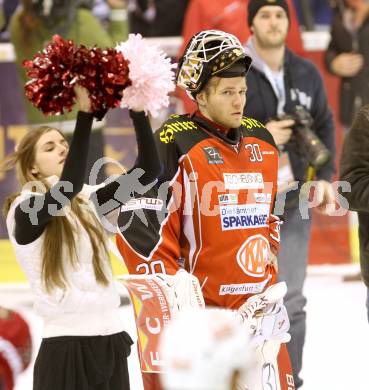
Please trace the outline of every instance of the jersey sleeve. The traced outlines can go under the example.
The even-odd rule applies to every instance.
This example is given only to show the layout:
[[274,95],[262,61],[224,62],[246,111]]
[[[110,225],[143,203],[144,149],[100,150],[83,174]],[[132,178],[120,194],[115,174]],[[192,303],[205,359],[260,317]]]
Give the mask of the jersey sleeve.
[[142,186],[134,191],[133,195],[129,202],[121,206],[118,221],[119,228],[116,238],[117,245],[130,274],[146,274],[163,273],[174,274],[180,269],[180,251],[181,214],[183,194],[182,174],[179,162],[179,155],[176,144],[169,134],[161,128],[154,135],[162,168],[158,181],[147,186]]
[[[130,109],[130,115],[133,121],[137,141],[138,155],[134,167],[127,172],[121,175],[115,180],[110,182],[98,189],[92,198],[100,215],[105,215],[127,202],[130,198],[131,189],[135,189],[141,183],[143,187],[156,180],[160,173],[160,163],[155,142],[153,137],[152,130],[148,117],[142,112],[135,112]],[[137,183],[135,175],[140,173],[139,179],[140,183]]]

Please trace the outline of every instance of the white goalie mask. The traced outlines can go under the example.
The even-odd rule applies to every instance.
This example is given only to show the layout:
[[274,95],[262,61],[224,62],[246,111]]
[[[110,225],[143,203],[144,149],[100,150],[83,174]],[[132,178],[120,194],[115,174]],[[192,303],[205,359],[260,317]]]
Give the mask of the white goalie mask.
[[[234,35],[218,30],[204,30],[194,35],[187,46],[179,64],[177,76],[177,85],[186,90],[192,98],[197,93],[204,87],[210,77],[217,75],[221,77],[235,77],[246,74],[251,64],[252,60],[245,52],[240,42]],[[233,74],[225,74],[225,71],[237,62],[241,62],[241,66],[237,73]]]

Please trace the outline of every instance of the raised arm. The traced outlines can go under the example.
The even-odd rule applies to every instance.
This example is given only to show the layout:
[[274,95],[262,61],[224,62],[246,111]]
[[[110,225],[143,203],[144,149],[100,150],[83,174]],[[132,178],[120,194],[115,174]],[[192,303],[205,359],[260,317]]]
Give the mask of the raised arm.
[[[102,205],[110,200],[114,199],[118,202],[115,203],[116,207],[129,200],[128,196],[130,192],[135,190],[135,188],[129,188],[137,182],[128,176],[134,169],[139,168],[145,171],[139,179],[142,186],[147,185],[154,181],[160,174],[160,163],[150,123],[148,117],[142,112],[137,112],[130,110],[130,115],[133,121],[136,135],[138,150],[138,156],[135,165],[126,173],[119,176],[116,180],[97,190],[93,199],[98,209]],[[126,191],[119,191],[119,195],[123,193],[127,194],[127,199],[122,199],[121,196],[115,196],[118,189],[126,188]],[[113,210],[104,210],[103,215],[109,212]]]
[[[38,238],[43,232],[47,224],[53,217],[50,206],[55,209],[60,210],[65,206],[82,190],[85,173],[93,115],[90,112],[90,102],[87,90],[81,87],[76,87],[75,90],[79,109],[75,129],[69,151],[58,183],[45,193],[32,196],[21,202],[15,209],[15,238],[18,243],[24,245],[32,242]],[[30,210],[36,213],[36,218],[30,218]],[[58,188],[59,196],[55,197],[55,189]],[[68,182],[65,188],[62,182]]]

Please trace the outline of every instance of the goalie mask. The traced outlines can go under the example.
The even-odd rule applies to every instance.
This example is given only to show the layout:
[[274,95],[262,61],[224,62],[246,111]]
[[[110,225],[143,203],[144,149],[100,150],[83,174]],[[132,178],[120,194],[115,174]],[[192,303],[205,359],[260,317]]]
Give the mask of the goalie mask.
[[246,54],[240,42],[234,35],[218,30],[205,30],[194,35],[187,46],[179,64],[177,76],[177,85],[186,90],[193,99],[202,89],[212,76],[225,77],[233,77],[246,76],[252,61],[251,57]]

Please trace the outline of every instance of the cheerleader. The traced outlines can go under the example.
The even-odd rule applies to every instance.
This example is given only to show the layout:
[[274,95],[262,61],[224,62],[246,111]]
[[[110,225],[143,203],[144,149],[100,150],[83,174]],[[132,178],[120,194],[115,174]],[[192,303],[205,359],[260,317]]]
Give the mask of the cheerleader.
[[[28,133],[19,144],[15,152],[4,160],[2,170],[8,170],[15,166],[22,190],[8,198],[4,207],[9,238],[14,248],[16,256],[27,277],[34,294],[36,312],[44,318],[43,338],[34,367],[33,390],[121,390],[130,388],[127,362],[132,342],[130,336],[126,333],[118,310],[120,302],[119,295],[115,287],[107,249],[108,239],[96,215],[96,211],[90,198],[92,194],[101,203],[113,198],[119,188],[130,185],[130,174],[125,175],[97,190],[83,185],[93,117],[88,90],[76,85],[75,90],[79,110],[70,147],[62,133],[51,127],[43,126]],[[150,183],[159,173],[159,163],[150,125],[144,113],[130,111],[136,131],[139,156],[135,166],[145,171],[140,180],[143,185]]]

